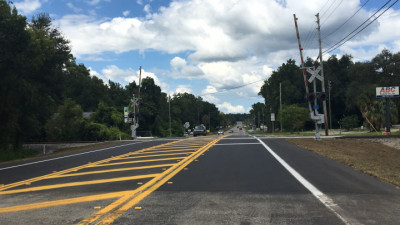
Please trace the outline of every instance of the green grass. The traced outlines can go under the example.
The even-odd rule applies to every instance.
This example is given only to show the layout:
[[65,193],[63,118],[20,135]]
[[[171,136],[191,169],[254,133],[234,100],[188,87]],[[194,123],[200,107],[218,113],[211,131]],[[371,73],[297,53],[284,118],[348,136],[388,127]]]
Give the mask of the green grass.
[[26,158],[31,157],[37,155],[37,152],[34,151],[29,149],[19,149],[15,150],[7,149],[0,149],[0,162],[10,161],[13,160]]

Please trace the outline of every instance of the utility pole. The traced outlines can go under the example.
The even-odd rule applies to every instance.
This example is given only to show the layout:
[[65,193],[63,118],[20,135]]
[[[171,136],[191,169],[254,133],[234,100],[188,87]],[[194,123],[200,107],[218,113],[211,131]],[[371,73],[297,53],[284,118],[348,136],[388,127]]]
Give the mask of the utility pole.
[[170,104],[171,98],[170,100],[170,95],[168,95],[169,110],[169,128],[170,138],[172,136],[171,127],[171,115],[170,108]]
[[282,133],[283,126],[282,123],[282,97],[281,82],[280,85],[280,132]]
[[329,98],[329,118],[330,126],[329,126],[332,130],[332,126],[331,111],[331,93],[332,81],[330,80],[328,80],[328,90],[329,96],[328,94]]
[[[321,40],[320,27],[319,13],[316,15],[317,19],[318,38],[319,46],[319,55],[321,70],[321,78],[322,76],[321,82],[322,88],[322,92],[325,92],[324,73],[323,67],[322,50]],[[327,107],[326,109],[326,101],[324,98],[323,103],[323,109],[325,124],[325,135],[327,136],[329,135],[328,128]]]

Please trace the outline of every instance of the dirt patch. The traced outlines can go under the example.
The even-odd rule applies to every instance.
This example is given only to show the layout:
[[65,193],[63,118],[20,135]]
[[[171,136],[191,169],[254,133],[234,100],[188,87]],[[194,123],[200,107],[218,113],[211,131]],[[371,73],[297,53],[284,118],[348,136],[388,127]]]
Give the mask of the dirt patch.
[[317,141],[313,139],[286,139],[289,141],[301,147],[312,151],[329,158],[354,168],[355,169],[363,172],[400,187],[400,139],[396,138],[389,139],[324,139],[321,141]]

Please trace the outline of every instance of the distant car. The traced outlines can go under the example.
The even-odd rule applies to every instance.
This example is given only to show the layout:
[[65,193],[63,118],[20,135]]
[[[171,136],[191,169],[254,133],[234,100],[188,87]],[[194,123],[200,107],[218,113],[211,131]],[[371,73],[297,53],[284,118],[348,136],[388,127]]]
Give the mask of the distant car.
[[195,126],[195,127],[193,131],[193,136],[201,135],[206,136],[207,133],[206,128],[204,125],[199,125]]
[[224,131],[222,130],[218,130],[218,135],[221,135],[219,134],[223,135],[224,133]]
[[233,130],[229,130],[228,133],[233,133]]

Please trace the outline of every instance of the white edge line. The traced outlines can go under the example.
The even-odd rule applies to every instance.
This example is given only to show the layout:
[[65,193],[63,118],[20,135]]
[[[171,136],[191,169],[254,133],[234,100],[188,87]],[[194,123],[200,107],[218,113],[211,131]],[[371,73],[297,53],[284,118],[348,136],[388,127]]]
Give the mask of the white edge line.
[[41,163],[55,160],[72,157],[87,154],[102,151],[111,149],[119,147],[123,147],[140,143],[151,142],[152,140],[148,141],[137,142],[123,145],[121,145],[110,147],[94,150],[86,152],[65,156],[54,158],[38,161],[33,162],[29,163],[22,164],[8,167],[0,168],[0,171],[24,166]]
[[306,188],[322,203],[337,216],[340,220],[346,224],[350,225],[351,224],[361,224],[356,220],[347,215],[342,215],[347,213],[339,206],[329,197],[323,193],[313,185],[295,170],[288,164],[270,148],[263,142],[257,137],[255,137],[267,150],[286,170],[290,173]]
[[216,144],[213,146],[217,146],[232,145],[260,145],[260,143],[225,143],[227,144],[221,143],[223,144]]

